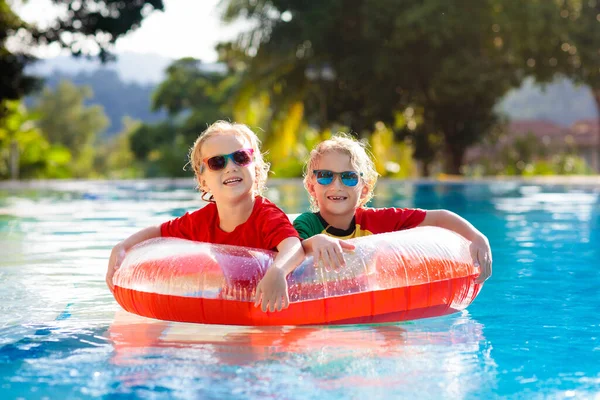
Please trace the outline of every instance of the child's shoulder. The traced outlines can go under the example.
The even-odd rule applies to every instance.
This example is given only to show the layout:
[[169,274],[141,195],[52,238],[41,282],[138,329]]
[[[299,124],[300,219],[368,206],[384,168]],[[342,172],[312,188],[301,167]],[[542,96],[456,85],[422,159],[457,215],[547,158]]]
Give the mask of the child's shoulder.
[[211,215],[218,213],[216,205],[214,202],[212,202],[194,210],[191,210],[185,213],[185,215],[190,216],[193,218],[206,218],[206,216]]
[[270,200],[266,198],[261,196],[257,196],[255,200],[255,210],[260,210],[260,214],[268,213],[285,215],[285,212],[274,203],[270,201]]
[[318,217],[317,213],[309,212],[305,212],[296,216],[294,220],[294,223],[299,222],[304,222],[319,221],[319,217]]
[[380,207],[376,208],[372,207],[360,207],[356,209],[355,213],[356,215],[363,214],[377,214],[384,213],[396,210],[396,208],[390,207]]
[[357,209],[355,216],[356,224],[375,233],[380,233],[406,229],[418,226],[424,220],[426,212],[420,209],[406,208],[399,208],[390,207],[386,208],[365,208]]

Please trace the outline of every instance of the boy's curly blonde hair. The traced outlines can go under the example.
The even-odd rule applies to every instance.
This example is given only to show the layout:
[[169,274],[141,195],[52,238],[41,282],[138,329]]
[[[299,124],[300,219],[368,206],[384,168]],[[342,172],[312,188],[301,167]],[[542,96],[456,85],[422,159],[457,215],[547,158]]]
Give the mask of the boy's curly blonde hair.
[[360,202],[359,207],[364,206],[373,196],[373,192],[379,175],[364,143],[345,133],[337,133],[329,139],[320,143],[311,151],[309,159],[305,166],[303,183],[305,188],[309,193],[310,207],[311,211],[318,212],[319,208],[317,203],[308,190],[308,184],[315,181],[314,170],[317,169],[318,162],[323,155],[330,152],[338,152],[350,156],[350,163],[357,172],[362,173],[361,179],[368,188],[368,193]]
[[[206,140],[214,136],[227,135],[234,135],[242,138],[247,141],[253,150],[256,178],[254,190],[254,195],[261,195],[264,191],[266,187],[267,176],[271,165],[265,161],[263,155],[260,150],[260,141],[256,134],[245,124],[235,123],[220,120],[215,122],[199,135],[189,152],[189,162],[193,168],[198,185],[198,189],[202,194],[202,198],[206,200],[204,196],[210,194],[202,189],[201,178],[204,169],[202,165],[203,156],[201,151],[202,147]],[[211,195],[208,201],[213,201]]]

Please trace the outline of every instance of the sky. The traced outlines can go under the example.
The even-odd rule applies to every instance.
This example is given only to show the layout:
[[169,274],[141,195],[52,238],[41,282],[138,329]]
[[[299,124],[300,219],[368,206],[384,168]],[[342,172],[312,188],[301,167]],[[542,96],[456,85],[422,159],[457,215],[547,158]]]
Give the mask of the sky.
[[[205,62],[215,62],[217,57],[214,47],[218,42],[234,38],[238,32],[249,25],[242,22],[237,22],[231,25],[225,25],[220,21],[218,5],[220,0],[163,0],[165,7],[164,12],[155,11],[143,20],[142,25],[138,30],[131,32],[125,37],[117,41],[116,48],[116,53],[127,52],[158,54],[170,58],[195,57]],[[56,16],[61,11],[48,0],[29,0],[24,4],[18,0],[13,0],[13,8],[26,22],[35,22],[43,25]],[[36,55],[43,58],[52,57],[62,53],[57,46],[36,51]]]

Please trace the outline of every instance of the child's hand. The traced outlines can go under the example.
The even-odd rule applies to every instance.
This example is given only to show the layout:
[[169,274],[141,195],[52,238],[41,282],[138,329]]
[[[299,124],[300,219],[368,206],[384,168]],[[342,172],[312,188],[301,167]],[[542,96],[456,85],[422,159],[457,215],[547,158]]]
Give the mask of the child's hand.
[[477,283],[482,283],[490,277],[492,273],[492,256],[491,249],[488,240],[483,234],[476,239],[471,242],[470,249],[471,255],[475,265],[480,268],[480,274],[477,279]]
[[288,287],[285,272],[279,268],[271,266],[257,286],[254,307],[258,306],[261,302],[261,296],[262,298],[262,311],[265,312],[268,310],[272,312],[276,310],[280,311],[289,307],[289,300]]
[[126,253],[124,246],[119,242],[112,250],[109,260],[106,276],[106,282],[111,292],[114,292],[113,277],[116,271],[121,265],[125,257]]
[[327,271],[332,269],[336,271],[346,266],[345,260],[343,254],[343,250],[354,250],[356,246],[343,240],[334,238],[324,234],[320,234],[311,238],[314,263],[315,267],[321,262]]

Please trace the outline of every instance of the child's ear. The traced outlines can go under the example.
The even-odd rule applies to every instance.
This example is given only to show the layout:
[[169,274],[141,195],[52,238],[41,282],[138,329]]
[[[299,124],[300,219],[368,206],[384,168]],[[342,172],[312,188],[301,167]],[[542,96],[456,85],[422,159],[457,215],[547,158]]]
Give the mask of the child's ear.
[[206,181],[204,179],[200,178],[198,181],[199,186],[200,190],[207,192],[211,191],[207,188],[206,184]]
[[314,198],[315,197],[316,197],[314,186],[314,183],[310,181],[308,181],[307,184],[307,189],[309,193],[310,196]]
[[361,190],[360,199],[364,199],[369,194],[370,188],[369,186],[365,184],[362,188]]

